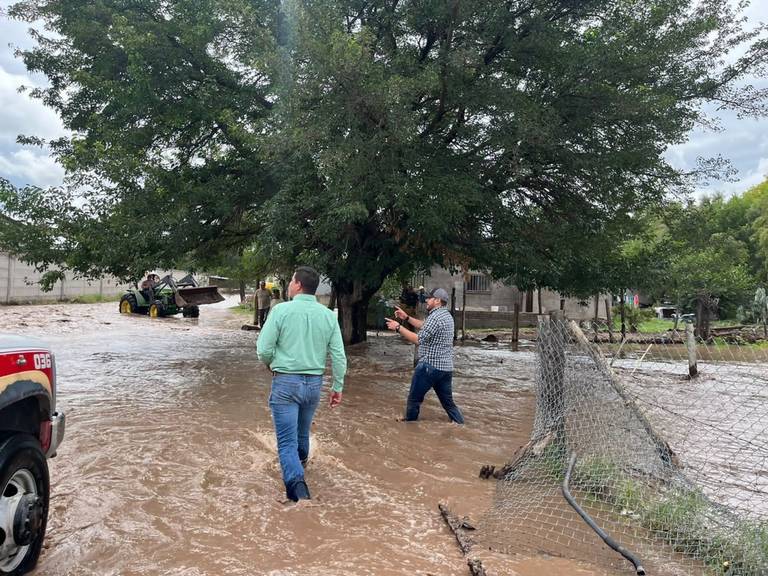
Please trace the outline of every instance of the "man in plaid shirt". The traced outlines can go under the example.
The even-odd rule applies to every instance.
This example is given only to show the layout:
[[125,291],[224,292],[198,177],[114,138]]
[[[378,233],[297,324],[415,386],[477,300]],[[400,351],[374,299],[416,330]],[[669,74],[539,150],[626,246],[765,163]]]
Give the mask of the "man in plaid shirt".
[[[420,408],[425,396],[430,389],[434,389],[443,407],[452,421],[460,424],[464,423],[463,415],[452,399],[453,345],[454,323],[450,312],[446,309],[448,294],[443,288],[435,288],[429,294],[426,301],[427,316],[424,321],[412,317],[402,309],[396,307],[395,314],[398,319],[404,321],[403,325],[392,319],[386,319],[388,329],[395,331],[408,342],[419,345],[419,360],[413,374],[406,408],[405,421],[413,421],[418,419]],[[406,328],[406,324],[411,326],[414,330]]]

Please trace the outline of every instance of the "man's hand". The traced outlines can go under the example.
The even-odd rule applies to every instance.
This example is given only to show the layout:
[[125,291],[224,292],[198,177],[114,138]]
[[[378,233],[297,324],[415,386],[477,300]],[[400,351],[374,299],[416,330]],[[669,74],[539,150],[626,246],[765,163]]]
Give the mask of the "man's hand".
[[395,316],[400,320],[406,320],[409,316],[406,312],[399,307],[395,307]]
[[342,394],[341,392],[331,391],[329,405],[332,409],[338,406],[341,402],[342,398]]
[[385,318],[386,324],[388,329],[393,331],[399,329],[397,328],[401,326],[400,323],[395,320],[387,318]]

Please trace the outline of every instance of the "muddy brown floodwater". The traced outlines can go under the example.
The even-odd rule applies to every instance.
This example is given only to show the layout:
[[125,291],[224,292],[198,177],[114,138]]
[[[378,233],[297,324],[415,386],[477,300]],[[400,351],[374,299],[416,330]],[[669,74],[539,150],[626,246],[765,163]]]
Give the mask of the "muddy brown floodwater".
[[[454,539],[440,517],[436,504],[444,501],[459,514],[479,518],[492,502],[495,483],[478,479],[480,465],[505,461],[529,437],[533,414],[533,353],[478,346],[458,347],[454,392],[468,423],[463,428],[451,425],[433,395],[427,398],[420,423],[400,423],[411,372],[412,349],[390,335],[371,336],[368,343],[348,350],[350,369],[342,405],[332,412],[324,402],[315,419],[307,478],[313,497],[310,506],[285,505],[268,405],[270,374],[255,358],[255,333],[239,331],[243,318],[226,309],[228,302],[204,308],[199,319],[119,316],[116,304],[0,307],[0,330],[44,338],[58,358],[59,407],[67,413],[67,434],[56,458],[50,462],[52,485],[51,510],[46,544],[35,575],[300,575],[465,575],[469,572]],[[495,555],[477,550],[492,575],[603,574],[599,570],[560,558]]]

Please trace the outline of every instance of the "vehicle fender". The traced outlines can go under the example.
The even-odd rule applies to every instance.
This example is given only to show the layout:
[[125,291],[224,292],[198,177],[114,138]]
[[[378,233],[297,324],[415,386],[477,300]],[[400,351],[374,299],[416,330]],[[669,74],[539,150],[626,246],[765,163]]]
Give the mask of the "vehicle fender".
[[36,398],[41,412],[51,414],[51,384],[46,374],[36,370],[31,370],[0,377],[0,411],[11,405],[22,401],[28,398]]

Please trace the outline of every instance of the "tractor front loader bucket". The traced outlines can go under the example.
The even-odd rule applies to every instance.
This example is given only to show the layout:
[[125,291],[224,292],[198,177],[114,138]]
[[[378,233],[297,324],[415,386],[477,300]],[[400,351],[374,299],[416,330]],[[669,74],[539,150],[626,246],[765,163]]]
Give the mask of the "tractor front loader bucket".
[[181,308],[188,306],[196,305],[211,304],[226,300],[218,291],[217,286],[205,286],[203,287],[188,287],[178,288],[175,297],[177,306]]

